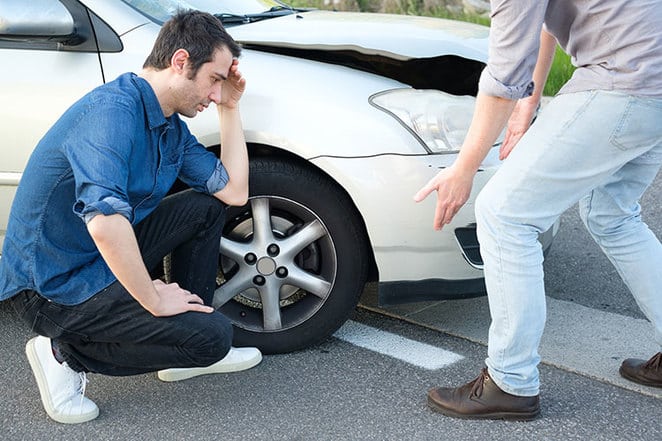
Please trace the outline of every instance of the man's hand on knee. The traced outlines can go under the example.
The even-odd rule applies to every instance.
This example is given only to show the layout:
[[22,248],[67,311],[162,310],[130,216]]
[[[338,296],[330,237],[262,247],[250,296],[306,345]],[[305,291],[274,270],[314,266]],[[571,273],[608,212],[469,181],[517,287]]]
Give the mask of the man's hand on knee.
[[154,305],[148,310],[155,316],[160,317],[171,316],[190,311],[209,313],[214,311],[213,307],[204,305],[203,300],[197,295],[180,287],[177,283],[173,283],[167,284],[158,279],[153,281],[159,300],[158,304]]

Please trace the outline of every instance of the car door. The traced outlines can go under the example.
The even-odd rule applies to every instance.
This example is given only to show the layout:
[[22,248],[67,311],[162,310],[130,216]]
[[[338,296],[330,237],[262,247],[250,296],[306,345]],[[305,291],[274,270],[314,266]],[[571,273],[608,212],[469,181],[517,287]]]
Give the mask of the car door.
[[[0,5],[0,57],[3,67],[0,71],[0,250],[5,235],[10,206],[22,172],[33,149],[43,135],[65,110],[77,99],[94,87],[105,82],[99,59],[99,50],[110,51],[121,51],[122,45],[120,40],[109,27],[76,0],[4,0]],[[99,46],[99,36],[103,36],[104,47]]]

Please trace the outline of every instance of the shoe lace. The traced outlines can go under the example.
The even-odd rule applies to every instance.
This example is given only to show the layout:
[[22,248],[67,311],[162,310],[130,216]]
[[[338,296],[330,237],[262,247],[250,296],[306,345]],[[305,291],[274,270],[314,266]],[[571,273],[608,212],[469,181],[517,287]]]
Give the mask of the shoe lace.
[[80,394],[80,401],[82,405],[83,403],[83,398],[85,398],[85,389],[87,389],[87,382],[91,380],[87,380],[87,374],[84,373],[86,372],[78,372],[78,378],[80,378],[80,384],[78,387],[78,391]]
[[479,397],[483,394],[484,382],[486,378],[489,378],[487,373],[487,369],[483,368],[479,376],[474,380],[471,391],[470,396],[473,397]]
[[85,395],[86,390],[86,386],[89,380],[88,380],[85,372],[77,372],[74,374],[78,377],[77,380],[77,388],[76,392],[80,395],[80,400],[79,407],[82,411],[83,407],[83,403]]
[[644,363],[642,367],[646,369],[657,370],[662,368],[662,352],[658,352],[658,353],[645,363]]

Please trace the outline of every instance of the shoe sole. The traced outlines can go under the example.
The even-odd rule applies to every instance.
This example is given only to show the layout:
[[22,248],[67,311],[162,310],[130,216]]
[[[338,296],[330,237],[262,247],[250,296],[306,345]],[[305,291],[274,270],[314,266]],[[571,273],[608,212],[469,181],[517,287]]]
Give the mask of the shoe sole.
[[220,366],[213,368],[209,367],[201,368],[178,368],[162,370],[157,373],[158,378],[162,381],[167,382],[176,382],[203,375],[225,373],[237,372],[249,369],[259,364],[262,360],[262,356],[261,354],[257,357],[237,364]]
[[428,407],[435,411],[451,417],[466,419],[480,419],[501,420],[530,421],[539,416],[540,412],[539,408],[533,411],[523,412],[495,412],[479,414],[463,414],[441,406],[434,400],[428,397],[428,402],[427,400]]
[[86,422],[95,419],[99,413],[98,407],[94,412],[76,415],[63,415],[56,413],[48,390],[48,386],[45,373],[42,368],[35,346],[35,339],[31,339],[26,345],[26,354],[30,365],[37,383],[42,403],[49,417],[55,421],[65,424],[77,424]]

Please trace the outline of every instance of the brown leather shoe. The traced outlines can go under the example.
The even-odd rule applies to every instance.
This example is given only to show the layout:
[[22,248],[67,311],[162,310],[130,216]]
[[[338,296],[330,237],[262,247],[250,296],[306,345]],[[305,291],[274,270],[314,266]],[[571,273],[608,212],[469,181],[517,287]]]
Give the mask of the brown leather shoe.
[[488,374],[487,368],[483,368],[480,375],[474,380],[457,388],[433,388],[428,393],[428,406],[436,411],[452,417],[474,419],[496,419],[531,420],[540,414],[539,401],[539,396],[523,397],[512,395],[502,391],[493,381]]
[[622,364],[619,370],[621,376],[631,381],[648,386],[657,387],[662,387],[662,352],[659,352],[647,361],[639,359],[626,359]]

